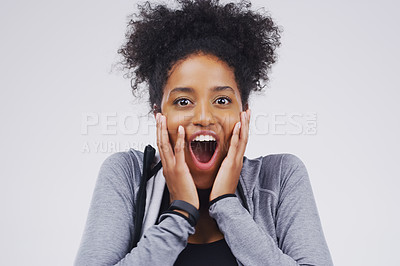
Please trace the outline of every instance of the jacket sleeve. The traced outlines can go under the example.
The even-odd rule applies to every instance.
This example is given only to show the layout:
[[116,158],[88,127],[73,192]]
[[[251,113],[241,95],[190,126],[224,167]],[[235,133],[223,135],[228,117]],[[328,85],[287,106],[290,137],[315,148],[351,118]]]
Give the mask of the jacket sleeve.
[[194,233],[194,229],[186,219],[174,214],[164,214],[163,219],[158,225],[154,225],[147,229],[136,247],[131,250],[134,228],[134,200],[132,178],[132,165],[125,153],[117,153],[108,157],[101,166],[92,198],[84,231],[74,265],[93,265],[97,266],[104,265],[172,265],[187,243],[188,235]]
[[275,225],[277,240],[275,240],[263,230],[259,226],[253,219],[249,212],[242,206],[237,197],[230,197],[221,199],[210,206],[210,214],[216,221],[233,253],[242,265],[271,265],[275,266],[294,265],[319,265],[326,266],[333,265],[327,245],[324,237],[320,220],[306,169],[303,163],[296,156],[288,154],[283,156],[280,167],[280,190],[276,210]]

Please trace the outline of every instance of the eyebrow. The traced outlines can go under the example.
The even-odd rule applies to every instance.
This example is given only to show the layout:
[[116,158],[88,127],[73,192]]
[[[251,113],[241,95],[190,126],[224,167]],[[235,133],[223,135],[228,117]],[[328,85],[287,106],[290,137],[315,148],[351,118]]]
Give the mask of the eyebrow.
[[193,93],[194,91],[194,89],[187,87],[177,87],[173,89],[172,89],[169,94],[172,95],[170,94],[181,92],[188,92]]
[[231,91],[234,95],[235,93],[235,91],[229,86],[218,86],[216,87],[215,87],[211,90],[214,91],[222,91],[226,90]]
[[[172,89],[169,94],[172,95],[170,94],[181,92],[193,93],[194,91],[194,89],[189,87],[177,87],[173,89]],[[226,90],[231,91],[234,95],[235,93],[235,91],[229,86],[217,86],[213,88],[212,89],[213,92],[226,91]]]

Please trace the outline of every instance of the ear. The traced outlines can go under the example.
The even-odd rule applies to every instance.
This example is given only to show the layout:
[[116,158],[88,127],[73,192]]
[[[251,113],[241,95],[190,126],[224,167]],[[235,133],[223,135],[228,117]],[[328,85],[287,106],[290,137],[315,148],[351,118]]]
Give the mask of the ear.
[[157,105],[157,104],[154,103],[153,106],[153,114],[155,118],[157,114],[157,113],[161,112],[160,111]]

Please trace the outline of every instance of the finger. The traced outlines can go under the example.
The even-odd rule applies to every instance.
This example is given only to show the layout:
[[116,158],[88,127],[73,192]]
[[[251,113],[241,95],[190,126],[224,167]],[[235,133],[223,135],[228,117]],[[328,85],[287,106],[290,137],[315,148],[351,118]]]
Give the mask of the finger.
[[240,136],[242,139],[246,139],[248,137],[249,125],[250,120],[249,117],[249,110],[245,110],[247,111],[243,112],[242,118],[243,122],[243,126],[241,130]]
[[178,136],[177,141],[175,147],[175,156],[177,164],[183,165],[185,162],[185,157],[184,153],[185,141],[184,136],[185,138],[185,133],[184,128],[180,125],[178,128]]
[[161,149],[160,153],[162,152],[164,156],[164,161],[168,164],[166,165],[172,166],[174,165],[175,157],[173,153],[171,145],[169,141],[169,137],[167,129],[166,118],[165,116],[161,115],[160,118],[160,128],[161,126],[160,133],[160,149]]
[[156,129],[157,145],[158,149],[160,153],[160,157],[161,155],[161,150],[160,152],[161,148],[160,149],[161,142],[161,138],[160,133],[161,129],[160,122],[159,117],[160,119],[160,113],[157,113],[156,118]]
[[162,158],[161,149],[161,132],[160,117],[160,113],[157,113],[156,118],[156,133],[157,141],[157,145],[160,155],[161,159]]
[[157,145],[159,144],[160,136],[160,123],[159,121],[160,113],[157,113],[156,116],[156,131],[157,141]]
[[249,115],[250,113],[247,111],[241,114],[242,127],[240,133],[240,138],[238,148],[238,155],[239,155],[243,156],[247,145],[249,133],[249,120],[250,122]]
[[249,135],[250,126],[251,114],[251,110],[249,109],[247,110],[246,111],[246,120],[247,120],[245,132],[246,133],[245,138],[246,136],[246,143],[247,143]]
[[241,126],[241,122],[237,122],[235,125],[232,135],[228,152],[227,157],[233,158],[237,152],[238,147],[239,143],[239,134]]
[[168,165],[165,159],[165,156],[163,151],[161,147],[162,147],[161,132],[161,122],[160,117],[161,119],[161,115],[159,112],[156,117],[157,123],[157,144],[160,157],[163,167],[164,170],[166,170]]

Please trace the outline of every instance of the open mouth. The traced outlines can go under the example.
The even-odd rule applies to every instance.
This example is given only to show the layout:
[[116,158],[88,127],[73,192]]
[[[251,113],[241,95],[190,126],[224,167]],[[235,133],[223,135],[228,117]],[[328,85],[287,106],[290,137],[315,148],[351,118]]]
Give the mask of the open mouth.
[[205,170],[211,168],[216,160],[216,156],[218,148],[218,143],[214,136],[208,135],[199,135],[190,142],[190,149],[193,160],[198,168]]

